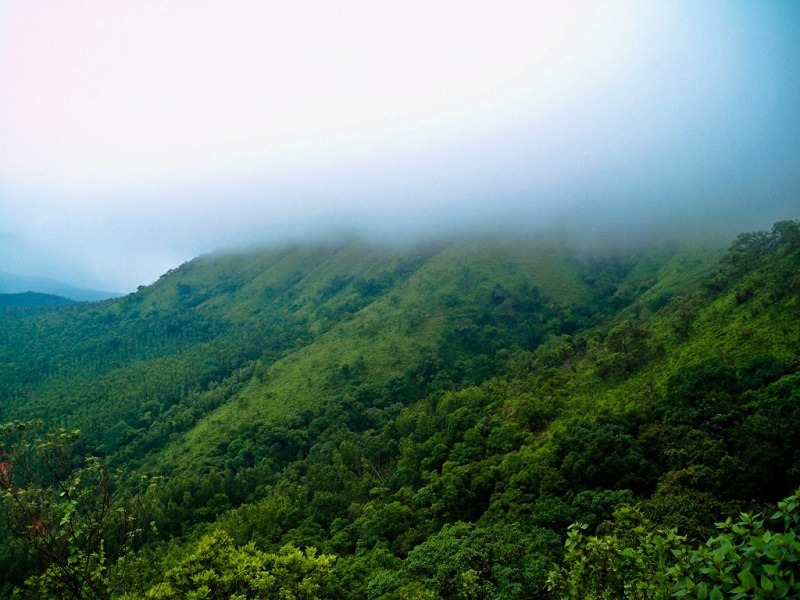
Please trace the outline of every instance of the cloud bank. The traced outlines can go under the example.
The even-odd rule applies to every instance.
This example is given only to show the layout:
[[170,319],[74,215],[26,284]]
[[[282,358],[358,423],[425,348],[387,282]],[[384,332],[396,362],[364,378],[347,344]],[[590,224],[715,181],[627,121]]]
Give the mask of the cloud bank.
[[50,276],[93,287],[129,291],[194,255],[234,244],[319,236],[338,229],[363,231],[376,237],[418,235],[461,227],[577,222],[584,226],[768,226],[772,219],[797,217],[800,198],[800,8],[796,3],[588,2],[502,3],[424,2],[385,7],[384,3],[248,2],[12,2],[0,6],[0,270]]

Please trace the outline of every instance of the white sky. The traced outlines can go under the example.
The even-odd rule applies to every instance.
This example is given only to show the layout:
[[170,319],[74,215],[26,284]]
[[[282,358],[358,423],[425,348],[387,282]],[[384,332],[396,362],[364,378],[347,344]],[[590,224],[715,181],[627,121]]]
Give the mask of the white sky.
[[[796,117],[797,85],[781,79],[796,74],[798,10],[789,3],[772,5],[771,11],[744,4],[627,2],[389,2],[13,1],[0,2],[0,270],[71,276],[74,281],[127,291],[198,253],[258,235],[275,236],[328,222],[366,226],[391,217],[413,223],[415,214],[485,214],[486,210],[542,208],[576,200],[598,204],[624,189],[647,193],[662,188],[722,190],[731,165],[744,156],[747,145],[783,148],[797,140],[797,122],[777,132],[776,125]],[[786,151],[769,160],[788,169],[798,154]]]

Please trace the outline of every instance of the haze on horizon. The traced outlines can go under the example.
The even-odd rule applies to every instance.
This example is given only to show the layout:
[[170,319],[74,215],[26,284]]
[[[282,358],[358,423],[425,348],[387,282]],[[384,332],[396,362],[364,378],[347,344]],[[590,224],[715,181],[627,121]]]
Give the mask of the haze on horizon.
[[57,278],[75,285],[128,292],[196,255],[233,245],[313,238],[335,231],[361,232],[379,239],[421,235],[460,228],[557,224],[593,230],[703,229],[768,226],[776,219],[800,217],[800,10],[798,2],[585,2],[342,2],[136,2],[12,0],[0,4],[0,271]]

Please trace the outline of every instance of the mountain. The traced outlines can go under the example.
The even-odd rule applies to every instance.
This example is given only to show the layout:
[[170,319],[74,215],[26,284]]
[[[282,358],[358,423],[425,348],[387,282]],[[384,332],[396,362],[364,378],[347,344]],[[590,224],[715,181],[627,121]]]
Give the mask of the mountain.
[[93,302],[121,296],[116,293],[78,288],[62,282],[46,278],[17,275],[0,271],[0,294],[13,294],[31,292],[60,296],[76,301],[86,301]]
[[[257,597],[254,586],[270,573],[276,592],[302,585],[310,598],[548,597],[547,575],[570,564],[563,554],[568,525],[577,519],[601,531],[619,505],[632,505],[652,527],[678,527],[690,544],[707,540],[725,517],[776,502],[800,486],[800,401],[800,224],[784,220],[770,231],[741,234],[731,244],[674,242],[623,248],[585,248],[557,238],[473,237],[392,248],[356,242],[293,246],[196,258],[125,298],[13,315],[0,311],[0,400],[7,422],[41,420],[45,425],[4,428],[10,477],[23,472],[12,462],[52,448],[69,457],[56,481],[73,481],[75,513],[35,478],[6,489],[42,490],[34,513],[47,524],[23,527],[34,542],[53,533],[49,559],[34,563],[11,551],[0,553],[7,594],[30,576],[29,589],[40,597],[57,595],[45,567],[63,552],[83,552],[96,581],[112,581],[132,597],[183,597],[197,591],[196,566],[217,596]],[[100,467],[122,471],[117,490],[107,500],[117,511],[93,512],[101,488],[91,487]],[[67,560],[59,574],[72,584],[86,580]],[[72,523],[82,534],[71,546],[58,546]],[[26,435],[48,436],[49,443],[25,445]],[[130,516],[99,521],[93,514]],[[18,514],[20,503],[3,505]]]
[[24,292],[26,293],[4,294],[0,294],[0,308],[16,308],[49,307],[70,305],[73,301],[67,298],[62,297],[49,294],[44,294],[32,292]]
[[[158,412],[175,411],[189,396],[208,395],[208,388],[247,370],[241,390],[231,394],[213,414],[202,415],[189,454],[198,460],[215,436],[229,436],[228,427],[301,410],[342,391],[334,372],[352,368],[363,371],[371,385],[384,385],[394,374],[403,374],[426,360],[441,378],[460,376],[453,370],[470,371],[473,361],[483,369],[463,376],[476,383],[496,371],[494,351],[506,347],[532,348],[550,336],[568,334],[597,322],[604,314],[630,303],[635,289],[652,284],[663,299],[676,292],[669,286],[683,284],[711,265],[703,251],[663,247],[617,259],[603,256],[584,258],[557,243],[525,240],[473,239],[395,250],[355,243],[312,247],[295,246],[260,253],[209,256],[186,263],[143,290],[113,302],[73,309],[43,322],[27,322],[5,327],[12,346],[25,343],[38,368],[29,374],[21,370],[1,378],[36,390],[35,398],[16,396],[21,415],[53,418],[60,414],[92,436],[121,420],[143,426],[141,406],[158,399]],[[683,269],[685,279],[671,283],[666,274],[661,281],[647,281],[645,270]],[[82,382],[92,378],[94,391],[88,398]],[[262,400],[264,380],[269,381],[270,402]],[[59,407],[51,407],[50,395],[59,396]],[[237,414],[229,425],[223,417],[226,413]],[[18,357],[15,368],[25,369]]]

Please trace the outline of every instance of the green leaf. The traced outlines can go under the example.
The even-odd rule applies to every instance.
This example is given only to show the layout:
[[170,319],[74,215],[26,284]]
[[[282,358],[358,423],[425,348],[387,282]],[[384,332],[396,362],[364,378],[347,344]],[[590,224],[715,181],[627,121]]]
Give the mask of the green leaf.
[[731,593],[740,595],[746,593],[747,590],[742,586],[738,586],[728,591]]
[[738,577],[746,591],[750,591],[756,587],[756,581],[749,569],[744,569],[737,574]]

